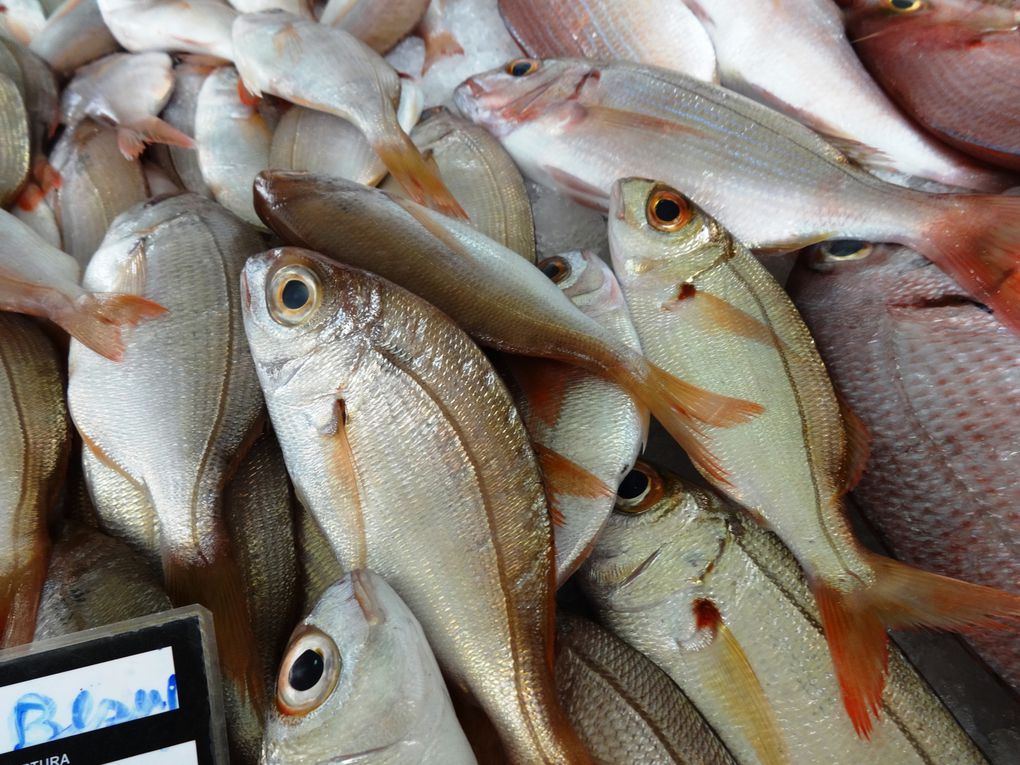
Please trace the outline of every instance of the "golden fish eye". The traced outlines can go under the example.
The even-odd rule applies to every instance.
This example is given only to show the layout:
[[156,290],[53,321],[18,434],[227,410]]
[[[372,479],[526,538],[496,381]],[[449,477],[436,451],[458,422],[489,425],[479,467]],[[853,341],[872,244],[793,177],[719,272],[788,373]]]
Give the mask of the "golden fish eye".
[[924,8],[926,4],[926,0],[882,0],[882,6],[888,10],[900,14],[906,14],[915,12]]
[[554,256],[545,259],[538,263],[538,267],[549,279],[558,284],[571,275],[571,265],[563,258],[558,256]]
[[820,244],[818,251],[823,262],[844,262],[860,260],[868,257],[873,252],[873,245],[867,242],[856,240],[834,240]]
[[292,326],[302,323],[318,306],[321,299],[319,278],[314,272],[303,266],[294,265],[282,268],[273,275],[270,285],[268,300],[271,316],[279,323]]
[[277,706],[281,713],[288,715],[304,715],[319,707],[330,695],[336,687],[342,662],[337,646],[329,636],[316,628],[308,626],[293,638],[281,665],[277,680]]
[[506,66],[506,72],[514,77],[521,77],[529,75],[538,70],[540,66],[540,61],[533,59],[522,59],[511,60]]
[[679,230],[691,220],[692,212],[688,201],[676,191],[663,187],[654,190],[649,197],[646,209],[646,217],[649,225],[660,231],[667,232],[674,232]]
[[654,506],[663,496],[664,489],[662,480],[656,470],[645,463],[638,461],[630,472],[625,476],[618,489],[615,510],[628,514],[640,514]]

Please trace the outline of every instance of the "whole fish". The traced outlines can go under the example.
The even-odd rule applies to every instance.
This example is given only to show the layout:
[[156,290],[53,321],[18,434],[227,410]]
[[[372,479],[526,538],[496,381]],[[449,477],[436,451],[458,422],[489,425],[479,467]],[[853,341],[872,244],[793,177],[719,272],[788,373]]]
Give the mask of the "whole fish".
[[234,20],[238,15],[234,9],[219,0],[97,0],[103,19],[118,43],[131,52],[154,51],[194,53],[230,61],[234,56],[231,29]]
[[[126,158],[120,150],[120,136],[115,128],[85,120],[72,129],[64,131],[48,158],[61,182],[51,188],[45,199],[52,207],[60,227],[63,246],[84,268],[100,244],[113,220],[120,214],[148,198],[149,191],[141,163],[136,159]],[[38,201],[22,198],[18,203],[31,209]]]
[[319,23],[338,27],[346,31],[380,54],[388,51],[415,28],[425,13],[429,0],[328,0],[319,19]]
[[560,698],[569,717],[597,761],[607,763],[638,763],[650,765],[733,765],[737,763],[698,711],[668,675],[641,654],[596,623],[564,611],[558,618],[556,672]]
[[238,52],[236,64],[247,90],[256,95],[272,94],[306,107],[324,111],[352,122],[362,131],[389,171],[416,201],[426,202],[447,213],[463,217],[463,211],[432,167],[427,164],[407,134],[401,129],[396,114],[401,84],[396,72],[375,52],[345,31],[281,13],[261,13],[241,15],[233,25],[233,40]]
[[620,385],[648,408],[680,444],[697,449],[696,435],[707,422],[723,427],[751,418],[761,409],[755,403],[713,395],[665,373],[577,309],[562,292],[526,260],[462,222],[449,218],[407,200],[342,180],[269,171],[256,177],[256,211],[285,241],[320,252],[354,266],[366,268],[411,290],[440,308],[481,343],[505,352],[555,359],[585,369]]
[[237,71],[231,65],[216,70],[204,80],[196,103],[194,126],[199,166],[204,182],[214,198],[222,205],[248,223],[261,227],[262,223],[254,211],[252,197],[252,181],[257,173],[268,166],[272,132],[260,113],[254,106],[243,102],[239,93],[240,81]]
[[1020,197],[929,194],[885,183],[850,165],[846,157],[807,128],[780,113],[723,88],[659,69],[621,63],[604,65],[579,60],[529,61],[468,79],[458,88],[456,99],[463,114],[493,130],[526,175],[605,209],[611,185],[622,177],[653,177],[683,191],[751,248],[790,249],[837,237],[899,242],[917,248],[976,297],[996,309],[1007,323],[1020,330]]
[[1014,170],[1020,170],[1020,105],[1016,96],[1020,83],[1020,34],[1020,8],[1015,3],[978,0],[840,0],[848,9],[846,23],[857,52],[880,85],[917,121],[947,143],[979,159]]
[[0,646],[7,647],[30,642],[33,638],[40,595],[45,578],[49,551],[48,516],[54,509],[63,483],[70,443],[68,418],[63,396],[60,361],[54,348],[41,330],[29,319],[8,314],[0,314],[0,500],[2,529],[0,549]]
[[260,675],[241,571],[223,516],[221,491],[230,474],[261,427],[262,399],[252,360],[243,340],[238,282],[244,260],[263,246],[258,233],[210,200],[188,193],[137,206],[117,218],[87,269],[84,284],[93,289],[116,289],[162,302],[170,312],[163,319],[138,326],[127,341],[121,364],[114,364],[74,342],[70,348],[68,401],[70,412],[83,441],[98,459],[147,493],[158,517],[165,587],[176,606],[199,602],[213,611],[229,706],[251,709],[257,719],[262,713],[264,686]]
[[[557,583],[561,586],[583,561],[614,506],[615,489],[630,470],[642,448],[648,428],[648,411],[634,402],[624,389],[591,372],[552,361],[516,357],[506,359],[517,384],[510,386],[542,466],[547,495],[554,520]],[[571,252],[543,260],[538,266],[579,308],[620,342],[640,353],[640,345],[617,282],[609,267],[591,252]]]
[[925,572],[867,551],[857,541],[846,518],[842,497],[857,482],[867,456],[867,434],[857,418],[841,404],[805,325],[787,295],[752,254],[704,212],[672,188],[653,181],[630,179],[617,182],[610,205],[609,228],[613,262],[647,358],[717,393],[754,398],[765,407],[764,415],[728,429],[702,431],[702,455],[688,453],[702,474],[780,536],[804,568],[818,603],[847,712],[861,736],[869,736],[884,684],[888,627],[925,626],[947,628],[987,625],[998,615],[1020,616],[1020,597]]
[[126,343],[121,330],[165,313],[165,308],[136,295],[111,292],[90,292],[79,285],[79,266],[73,258],[50,245],[19,219],[4,211],[0,211],[0,311],[9,311],[48,318],[82,343],[110,359],[120,360]]
[[930,137],[909,120],[870,77],[846,37],[840,12],[833,0],[786,0],[781,3],[762,3],[751,0],[685,0],[703,20],[718,57],[722,84],[772,107],[816,130],[860,165],[879,172],[931,179],[952,186],[988,191],[1000,191],[1010,184],[1002,174],[985,169]]
[[[195,120],[199,94],[205,81],[215,69],[207,65],[184,62],[177,64],[174,68],[175,87],[170,98],[160,117],[185,135],[195,138]],[[202,176],[199,159],[199,151],[171,145],[157,144],[149,148],[152,158],[183,188],[209,197],[213,196]]]
[[630,61],[669,69],[706,81],[718,82],[716,54],[709,36],[698,15],[682,2],[661,3],[654,0],[597,0],[593,2],[571,3],[554,0],[499,0],[499,9],[508,29],[526,53],[534,58],[579,58],[603,61]]
[[476,760],[456,718],[442,675],[419,623],[394,590],[379,576],[367,570],[354,570],[323,593],[312,612],[297,625],[279,671],[275,708],[269,715],[262,762],[266,765],[289,765],[300,762],[429,765],[474,765]]
[[21,192],[28,175],[31,152],[28,117],[23,98],[17,83],[5,74],[0,73],[0,206],[5,208],[12,204]]
[[[443,107],[435,107],[411,131],[411,138],[429,161],[434,162],[447,186],[464,207],[470,223],[481,232],[535,263],[535,231],[531,207],[524,181],[512,160],[502,147],[485,129],[454,115]],[[399,184],[387,182],[382,187],[392,193],[399,193]]]
[[[919,255],[905,248],[856,242],[824,244],[805,258],[791,280],[791,293],[813,333],[833,379],[871,434],[871,458],[854,495],[856,503],[876,526],[897,557],[930,570],[1020,594],[1020,489],[1010,477],[1020,468],[1020,429],[1013,415],[1020,403],[1020,343],[985,307],[975,303]],[[1020,643],[1015,636],[991,634],[967,636],[1000,673],[1020,691]]]
[[425,49],[424,60],[421,69],[422,76],[438,61],[451,56],[464,55],[464,50],[448,26],[446,15],[446,0],[430,0],[426,11],[414,33],[423,39]]
[[537,466],[511,398],[484,355],[448,317],[418,297],[378,277],[297,248],[281,248],[250,258],[243,274],[245,327],[273,423],[298,495],[321,526],[344,570],[368,566],[387,579],[419,619],[445,672],[457,685],[469,689],[496,725],[514,762],[589,762],[556,700],[551,661],[554,624],[552,536]]
[[32,39],[30,49],[47,61],[54,70],[63,75],[69,75],[79,67],[118,50],[118,44],[104,21],[98,5],[98,0],[65,0],[61,5],[46,21],[45,25]]
[[985,759],[918,674],[894,647],[889,654],[889,683],[874,705],[883,712],[870,741],[858,737],[841,709],[838,684],[832,674],[820,615],[799,564],[779,540],[715,495],[640,462],[622,488],[617,509],[580,574],[582,586],[591,597],[600,620],[617,635],[653,660],[676,680],[740,762],[757,762],[749,742],[732,717],[733,690],[713,658],[724,650],[727,641],[740,647],[763,695],[763,701],[788,753],[781,761],[793,765],[866,765],[952,763],[980,765]]
[[39,606],[34,639],[39,640],[61,636],[171,609],[172,605],[161,584],[144,560],[119,540],[82,525],[68,524],[53,547]]

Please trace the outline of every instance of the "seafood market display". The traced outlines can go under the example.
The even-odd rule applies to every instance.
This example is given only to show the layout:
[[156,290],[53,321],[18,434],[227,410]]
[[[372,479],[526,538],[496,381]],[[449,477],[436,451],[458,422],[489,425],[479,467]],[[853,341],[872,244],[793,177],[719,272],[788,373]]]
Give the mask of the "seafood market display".
[[[0,456],[0,649],[199,603],[213,615],[230,763],[272,765],[1015,765],[1020,759],[1020,85],[1020,4],[1014,0],[584,0],[12,0],[0,6]],[[957,632],[970,648],[940,666],[936,636],[897,641],[897,630]]]

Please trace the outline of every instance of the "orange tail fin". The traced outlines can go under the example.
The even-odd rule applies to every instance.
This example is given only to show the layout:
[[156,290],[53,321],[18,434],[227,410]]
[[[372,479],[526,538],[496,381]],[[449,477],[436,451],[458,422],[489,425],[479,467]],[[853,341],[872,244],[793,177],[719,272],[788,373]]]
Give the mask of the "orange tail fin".
[[0,578],[0,649],[30,643],[34,639],[37,613],[41,594],[48,568],[48,544],[34,551],[30,560],[15,571],[6,576]]
[[467,220],[468,216],[447,188],[435,167],[427,162],[407,135],[400,130],[398,139],[373,144],[374,149],[388,170],[404,189],[412,200],[420,204],[425,204],[442,213],[451,217]]
[[425,55],[421,74],[425,75],[436,62],[446,57],[464,54],[464,50],[452,33],[446,30],[433,33],[427,33],[423,35],[425,46]]
[[1020,619],[1020,597],[989,587],[971,584],[927,572],[879,555],[867,554],[877,580],[869,587],[846,593],[822,583],[813,586],[846,710],[858,734],[869,739],[873,726],[872,717],[878,718],[884,688],[888,657],[886,628],[925,627],[956,630],[972,627],[1003,628],[1000,618]]
[[1001,322],[1020,333],[1020,196],[960,195],[945,197],[950,207],[934,223],[924,229],[920,238],[910,243],[935,263],[974,297],[989,306]]
[[124,351],[122,329],[127,326],[134,326],[144,320],[156,317],[166,313],[166,308],[137,295],[112,293],[88,293],[77,300],[73,310],[64,315],[55,318],[58,324],[70,334],[92,350],[114,361],[120,361]]
[[130,125],[122,125],[117,128],[117,138],[118,146],[123,156],[129,159],[135,159],[142,153],[146,144],[157,143],[189,148],[196,148],[192,138],[158,117],[151,116]]

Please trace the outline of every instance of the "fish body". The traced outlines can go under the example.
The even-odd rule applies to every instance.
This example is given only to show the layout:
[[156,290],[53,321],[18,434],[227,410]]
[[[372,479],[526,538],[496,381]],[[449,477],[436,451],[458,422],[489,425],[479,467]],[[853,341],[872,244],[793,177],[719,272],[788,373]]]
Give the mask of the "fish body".
[[117,51],[118,44],[103,20],[97,0],[66,0],[46,21],[44,26],[31,42],[30,49],[44,59],[58,74],[69,75],[80,66]]
[[[473,765],[476,761],[457,719],[439,668],[418,621],[394,590],[379,576],[367,570],[354,570],[326,590],[311,611],[297,626],[280,667],[276,709],[270,712],[262,761],[263,765],[288,765],[295,762],[430,765]],[[317,680],[311,688],[293,686],[301,677],[303,686]],[[321,656],[321,663],[312,661],[315,655]]]
[[44,197],[35,201],[33,205],[20,206],[16,204],[11,210],[12,214],[27,225],[48,244],[56,249],[62,249],[62,238],[60,228],[54,210]]
[[47,145],[57,129],[59,122],[60,93],[56,78],[49,64],[28,48],[11,40],[4,40],[0,44],[5,45],[20,69],[25,107],[28,117],[30,141],[33,161],[33,170],[37,175],[41,172],[36,165],[45,158]]
[[979,159],[1012,170],[1020,170],[1020,107],[1015,96],[1020,86],[1018,67],[1020,60],[1020,10],[1012,3],[982,2],[978,0],[942,0],[936,3],[915,3],[903,9],[889,8],[875,0],[848,1],[847,26],[858,54],[881,86],[918,122],[947,143]]
[[131,52],[155,51],[195,53],[230,61],[234,55],[230,29],[238,13],[224,2],[217,0],[97,0],[104,21],[118,43]]
[[587,762],[584,751],[558,705],[552,676],[553,590],[552,534],[535,459],[511,399],[482,352],[438,308],[382,279],[297,248],[282,248],[250,259],[245,270],[245,326],[273,423],[298,497],[318,521],[344,571],[366,566],[386,578],[417,617],[450,680],[472,693],[498,728],[514,762]]
[[15,80],[5,74],[0,74],[0,207],[6,208],[15,201],[23,188],[28,175],[31,151],[28,117],[22,94]]
[[[899,558],[938,573],[1020,593],[1020,491],[1010,478],[1020,466],[1020,433],[1013,415],[1020,403],[1020,344],[1005,327],[917,254],[903,247],[860,244],[861,250],[844,252],[821,246],[802,261],[791,280],[791,294],[812,331],[830,374],[871,435],[871,457],[853,498]],[[1020,690],[1020,645],[1013,634],[968,635],[969,639],[1006,680]]]
[[233,37],[238,53],[236,64],[247,90],[256,95],[272,94],[302,106],[329,113],[353,123],[362,131],[387,168],[415,200],[429,203],[446,212],[463,217],[463,212],[434,170],[425,163],[418,150],[399,124],[397,110],[401,88],[397,73],[373,50],[344,30],[280,13],[243,14],[234,24]]
[[[160,117],[186,136],[195,137],[195,120],[199,94],[205,81],[215,69],[206,66],[181,62],[174,67],[174,90]],[[198,150],[157,143],[150,148],[152,158],[184,189],[207,196],[213,196],[202,176]]]
[[[729,637],[739,645],[757,680],[787,754],[782,761],[798,765],[888,763],[985,763],[984,758],[928,687],[896,649],[889,655],[889,682],[879,702],[883,712],[870,742],[859,738],[841,708],[839,687],[832,673],[820,616],[801,568],[777,537],[751,522],[716,495],[639,462],[645,490],[624,496],[581,573],[581,582],[603,624],[670,674],[694,703],[740,762],[760,762],[733,715],[732,697],[715,687],[718,681],[710,659],[718,644]],[[714,630],[697,617],[708,612],[718,614]]]
[[43,27],[46,20],[45,12],[39,0],[13,0],[4,4],[3,10],[0,14],[0,36],[13,40],[20,44],[27,46]]
[[682,3],[669,3],[667,7],[653,0],[598,0],[582,3],[558,2],[554,0],[499,0],[500,12],[510,32],[528,55],[537,58],[578,58],[605,61],[633,61],[676,71],[707,81],[718,81],[716,54],[711,40],[697,14]]
[[7,647],[31,642],[35,629],[36,614],[45,577],[50,545],[47,523],[60,494],[70,446],[69,424],[63,394],[60,363],[57,353],[42,331],[28,318],[0,313],[0,452],[3,462],[0,468],[0,521],[3,525],[0,549],[0,645]]
[[414,29],[425,13],[429,0],[328,0],[318,22],[344,29],[380,54],[386,53]]
[[885,183],[850,164],[846,157],[812,131],[780,113],[729,90],[660,69],[621,63],[604,65],[578,60],[527,61],[516,69],[518,77],[502,69],[471,78],[458,88],[456,99],[462,112],[495,133],[527,176],[560,189],[589,204],[605,209],[611,184],[623,177],[654,177],[687,194],[750,248],[790,249],[828,239],[845,238],[900,242],[917,248],[982,301],[989,303],[1015,328],[1020,323],[1020,199],[1005,196],[929,194]]

